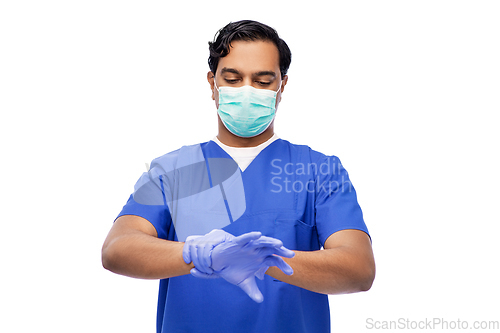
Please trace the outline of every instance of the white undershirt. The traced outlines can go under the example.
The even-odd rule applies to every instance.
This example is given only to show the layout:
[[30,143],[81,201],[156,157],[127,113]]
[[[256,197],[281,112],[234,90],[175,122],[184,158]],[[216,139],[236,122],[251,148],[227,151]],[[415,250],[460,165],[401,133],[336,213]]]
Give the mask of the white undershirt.
[[280,138],[274,133],[272,137],[265,142],[255,147],[231,147],[226,145],[219,141],[218,136],[211,140],[216,143],[237,163],[241,170],[243,172],[259,153],[273,142]]

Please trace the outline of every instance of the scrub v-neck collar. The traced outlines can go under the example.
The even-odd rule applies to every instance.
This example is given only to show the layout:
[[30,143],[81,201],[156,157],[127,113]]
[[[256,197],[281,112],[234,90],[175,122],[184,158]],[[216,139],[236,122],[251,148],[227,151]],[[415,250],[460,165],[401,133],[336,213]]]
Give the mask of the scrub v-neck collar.
[[211,140],[216,143],[219,147],[237,163],[241,171],[244,172],[252,163],[255,159],[261,152],[275,141],[280,138],[274,133],[272,137],[263,143],[255,147],[232,147],[228,146],[223,143],[216,137]]

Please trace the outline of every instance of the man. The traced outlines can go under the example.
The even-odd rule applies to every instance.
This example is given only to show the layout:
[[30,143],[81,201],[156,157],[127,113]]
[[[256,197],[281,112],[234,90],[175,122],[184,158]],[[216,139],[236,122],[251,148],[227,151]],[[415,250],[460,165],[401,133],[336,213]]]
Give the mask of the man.
[[227,24],[210,44],[209,72],[207,76],[218,113],[218,135],[212,141],[185,147],[154,160],[149,171],[140,178],[131,197],[116,220],[103,246],[103,266],[116,273],[139,278],[160,279],[157,328],[161,332],[330,332],[330,320],[327,294],[349,293],[369,290],[376,274],[370,239],[352,186],[347,173],[336,156],[326,156],[305,146],[294,145],[277,137],[273,129],[275,113],[288,80],[287,72],[291,59],[290,49],[271,27],[253,21],[241,21]]

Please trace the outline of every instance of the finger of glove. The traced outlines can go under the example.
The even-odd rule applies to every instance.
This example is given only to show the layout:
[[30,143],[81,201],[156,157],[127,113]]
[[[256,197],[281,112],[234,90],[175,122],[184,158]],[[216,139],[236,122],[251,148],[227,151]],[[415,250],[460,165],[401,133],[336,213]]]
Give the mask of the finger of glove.
[[199,271],[204,273],[209,274],[213,273],[213,271],[210,267],[210,265],[206,265],[207,261],[205,257],[204,246],[199,245],[191,247],[191,248],[190,254],[191,252],[191,258],[194,265]]
[[[283,244],[281,240],[265,236],[263,236],[258,239],[251,242],[245,247],[250,248],[259,248],[259,247],[272,249],[272,253],[283,257],[290,258],[294,257],[295,253],[283,246]],[[264,251],[267,252],[269,251]]]
[[292,267],[281,258],[277,256],[270,256],[265,259],[263,264],[270,266],[275,266],[279,268],[282,272],[288,275],[292,275],[293,271]]
[[196,249],[196,262],[194,262],[196,268],[200,271],[204,273],[210,274],[214,271],[210,268],[211,264],[211,260],[210,255],[212,249],[212,245],[208,243],[204,243],[206,244],[200,244]]
[[248,232],[250,233],[246,233],[234,238],[232,241],[233,242],[239,245],[244,245],[250,242],[251,241],[258,239],[262,234],[259,232]]
[[258,303],[262,302],[264,298],[257,285],[254,276],[252,276],[247,278],[237,285],[251,298],[251,299]]
[[265,236],[261,236],[260,238],[249,243],[248,246],[257,247],[275,247],[279,248],[283,246],[283,244],[281,240],[274,238]]
[[212,242],[216,245],[229,240],[234,239],[233,235],[221,229],[215,229],[208,233],[207,235]]
[[281,257],[292,258],[295,256],[295,252],[286,248],[283,246],[282,245],[279,249],[278,247],[274,253],[275,254],[281,256]]
[[185,241],[185,243],[183,249],[183,253],[182,253],[185,263],[188,264],[192,262],[191,255],[192,249],[197,238],[203,237],[199,235],[191,235],[193,236],[188,236]]
[[255,274],[255,276],[261,280],[263,280],[266,272],[269,267],[270,266],[264,266],[260,268]]
[[187,239],[183,247],[183,254],[182,252],[183,259],[186,264],[188,264],[192,262],[191,255],[191,249],[192,241]]
[[208,274],[201,272],[195,268],[192,268],[190,271],[191,275],[198,278],[211,279],[219,278],[220,277],[216,274]]
[[282,247],[278,248],[272,247],[260,247],[251,251],[249,251],[255,255],[263,256],[266,257],[274,254],[282,257],[291,258],[295,256],[295,252],[292,251],[282,246]]

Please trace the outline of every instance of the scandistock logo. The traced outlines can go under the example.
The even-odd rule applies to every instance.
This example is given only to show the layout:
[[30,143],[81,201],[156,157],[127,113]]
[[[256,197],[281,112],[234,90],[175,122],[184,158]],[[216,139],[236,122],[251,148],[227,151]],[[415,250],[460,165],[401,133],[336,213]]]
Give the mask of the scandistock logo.
[[184,241],[189,235],[203,235],[217,228],[222,228],[235,221],[242,216],[246,208],[245,194],[240,170],[235,161],[229,158],[209,158],[205,159],[200,146],[196,145],[181,148],[175,158],[153,163],[148,172],[144,173],[136,185],[133,197],[136,202],[143,205],[167,205],[170,212],[177,236],[179,241]]

